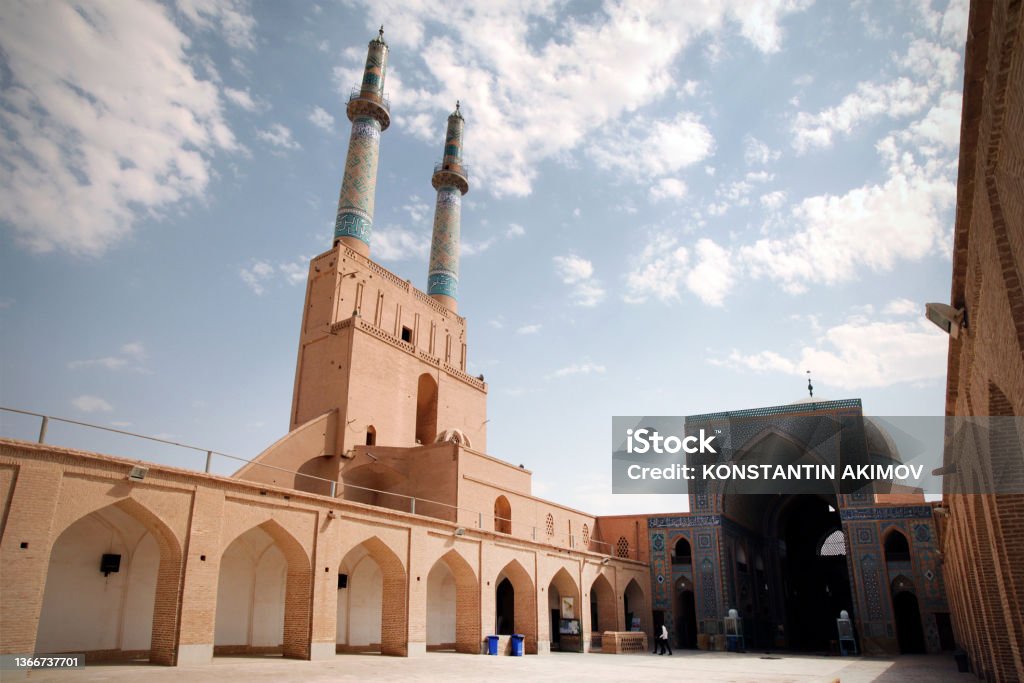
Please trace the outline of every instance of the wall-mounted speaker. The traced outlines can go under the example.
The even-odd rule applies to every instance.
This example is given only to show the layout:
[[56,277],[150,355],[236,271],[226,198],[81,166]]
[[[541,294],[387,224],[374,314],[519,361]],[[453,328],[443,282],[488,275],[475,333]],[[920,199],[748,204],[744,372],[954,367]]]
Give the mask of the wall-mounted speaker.
[[347,582],[348,578],[346,574],[338,574],[338,590],[347,588]]
[[101,560],[100,570],[105,576],[109,576],[110,573],[115,573],[119,572],[121,558],[121,554],[103,554]]

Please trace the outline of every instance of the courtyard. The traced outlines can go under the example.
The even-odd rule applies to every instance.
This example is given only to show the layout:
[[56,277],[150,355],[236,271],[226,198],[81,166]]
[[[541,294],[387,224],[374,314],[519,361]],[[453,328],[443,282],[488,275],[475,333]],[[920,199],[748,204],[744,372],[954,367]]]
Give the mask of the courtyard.
[[452,653],[436,653],[414,658],[382,657],[378,655],[343,655],[324,661],[305,661],[266,657],[218,657],[209,665],[169,667],[128,664],[95,665],[76,670],[32,672],[26,680],[46,682],[108,681],[113,683],[145,680],[149,683],[184,681],[191,683],[222,683],[270,681],[311,683],[353,679],[388,681],[563,681],[568,676],[595,681],[662,680],[717,681],[743,683],[824,682],[839,681],[843,683],[898,682],[902,683],[974,680],[970,674],[957,674],[953,658],[947,654],[891,657],[825,657],[800,655],[747,653],[743,654],[688,651],[676,651],[673,656],[552,653],[544,656],[510,657],[470,656]]

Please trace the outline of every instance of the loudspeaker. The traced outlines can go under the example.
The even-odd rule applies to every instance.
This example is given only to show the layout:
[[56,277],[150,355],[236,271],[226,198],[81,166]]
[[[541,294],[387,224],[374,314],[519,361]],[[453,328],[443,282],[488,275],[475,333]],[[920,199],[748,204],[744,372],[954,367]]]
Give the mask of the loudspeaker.
[[347,588],[347,580],[348,578],[346,574],[338,574],[338,589],[343,589]]
[[101,560],[100,570],[106,577],[110,574],[119,572],[121,558],[121,554],[103,554]]

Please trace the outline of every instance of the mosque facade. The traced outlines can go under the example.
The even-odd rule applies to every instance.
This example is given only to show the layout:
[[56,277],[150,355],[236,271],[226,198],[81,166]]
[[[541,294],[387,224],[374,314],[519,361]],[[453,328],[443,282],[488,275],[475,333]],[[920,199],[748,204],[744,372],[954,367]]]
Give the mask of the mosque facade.
[[[747,648],[830,653],[839,647],[836,618],[848,611],[859,652],[937,652],[981,640],[982,630],[969,615],[971,563],[951,541],[948,519],[916,492],[799,492],[786,496],[728,486],[690,492],[689,513],[596,516],[533,496],[530,471],[487,454],[487,383],[467,371],[468,327],[457,306],[460,210],[471,179],[462,161],[464,119],[458,105],[448,118],[443,154],[431,178],[437,197],[426,292],[370,258],[379,143],[391,120],[384,88],[389,50],[382,33],[369,44],[363,79],[347,103],[351,129],[332,247],[310,261],[288,434],[230,477],[24,441],[0,440],[0,572],[0,654],[82,652],[93,661],[142,658],[164,665],[205,662],[228,653],[277,653],[298,659],[321,659],[352,651],[411,657],[440,649],[479,654],[492,633],[507,652],[511,634],[522,634],[526,653],[598,650],[604,633],[641,632],[649,637],[664,623],[678,646],[724,650],[728,610],[736,610]],[[687,425],[742,424],[751,454],[763,447],[800,456],[817,448],[790,418],[864,419],[861,402],[852,400],[809,402],[689,417]],[[895,459],[883,431],[866,427],[869,452]],[[953,609],[947,596],[950,568],[944,558],[956,557]],[[970,524],[953,533],[970,537]],[[619,647],[605,638],[605,652]]]

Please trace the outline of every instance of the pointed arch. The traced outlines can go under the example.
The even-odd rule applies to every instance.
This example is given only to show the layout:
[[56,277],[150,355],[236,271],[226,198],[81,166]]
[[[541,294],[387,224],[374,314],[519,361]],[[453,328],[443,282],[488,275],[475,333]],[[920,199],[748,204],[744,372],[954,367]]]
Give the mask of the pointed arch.
[[286,658],[308,659],[310,654],[312,599],[312,574],[309,556],[300,542],[276,520],[268,519],[239,533],[225,546],[221,555],[215,624],[215,655],[241,652],[280,651]]
[[423,373],[418,377],[417,390],[415,436],[417,443],[425,445],[433,443],[437,433],[438,399],[438,383],[429,373]]
[[565,568],[561,567],[554,574],[548,584],[548,610],[544,614],[550,614],[552,618],[550,626],[550,642],[553,646],[557,642],[559,651],[566,651],[577,652],[582,650],[580,636],[564,635],[559,632],[560,620],[565,619],[582,620],[582,610],[581,591],[576,581]]
[[511,589],[510,601],[513,613],[508,615],[507,605],[503,605],[501,600],[496,600],[495,633],[509,630],[500,622],[504,621],[511,622],[511,632],[524,635],[525,652],[529,654],[537,654],[537,592],[531,576],[517,560],[510,560],[496,576],[494,583],[496,594],[503,590],[503,582],[507,580],[507,587]]
[[[182,548],[176,534],[148,507],[130,496],[111,502],[92,503],[93,498],[78,496],[69,501],[70,512],[55,525],[51,543],[36,645],[36,652],[101,650],[103,659],[117,659],[123,656],[148,656],[152,663],[171,665],[176,664],[176,643],[183,570]],[[105,553],[119,554],[121,564],[114,579],[99,574],[98,558]],[[97,614],[106,614],[107,632],[97,618]],[[110,600],[111,590],[116,590],[121,597]],[[86,502],[79,510],[73,506]]]
[[602,633],[606,631],[616,631],[618,622],[615,594],[612,584],[602,572],[592,582],[589,593],[591,614],[591,628],[592,632]]
[[639,619],[640,628],[650,636],[648,623],[649,613],[647,599],[643,590],[635,578],[631,578],[623,591],[623,606],[625,618],[624,630],[631,630],[633,618]]
[[338,594],[337,652],[358,652],[373,651],[377,645],[382,655],[406,656],[408,652],[408,631],[407,608],[408,584],[406,569],[401,559],[382,539],[375,535],[362,541],[347,552],[339,564],[338,573],[346,575],[349,579],[345,587],[339,585]]
[[[482,635],[480,627],[480,599],[479,582],[473,569],[457,550],[452,548],[435,562],[428,575],[427,592],[427,648],[438,650],[443,645],[453,644],[455,651],[468,654],[478,654]],[[443,582],[445,575],[452,578],[450,586]],[[438,626],[439,621],[446,622]],[[453,637],[449,642],[446,637]]]
[[503,495],[499,495],[495,500],[494,507],[494,530],[500,533],[511,534],[512,528],[512,524],[511,520],[512,514],[510,502],[507,497]]
[[906,534],[900,529],[896,527],[891,527],[883,533],[883,543],[886,562],[910,562],[910,545]]

